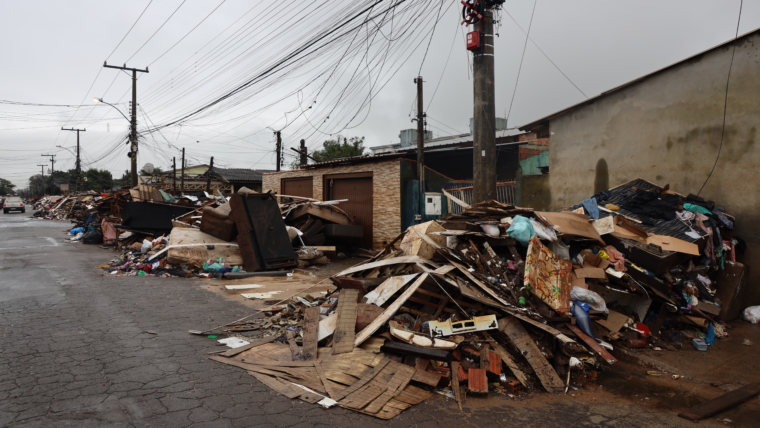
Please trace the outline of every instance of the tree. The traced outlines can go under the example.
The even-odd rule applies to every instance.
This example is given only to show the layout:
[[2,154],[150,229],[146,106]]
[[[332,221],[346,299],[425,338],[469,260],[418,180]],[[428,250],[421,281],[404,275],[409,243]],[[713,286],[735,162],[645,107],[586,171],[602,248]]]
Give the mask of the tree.
[[80,190],[92,190],[98,192],[106,191],[112,189],[114,185],[114,181],[111,172],[107,170],[100,170],[92,168],[82,174],[83,176],[83,181],[80,187]]
[[153,173],[149,173],[143,169],[140,170],[138,174],[140,176],[154,176],[161,175],[163,172],[161,168],[159,167],[154,167]]
[[324,162],[347,157],[362,156],[364,155],[364,137],[356,137],[346,138],[344,137],[342,143],[340,135],[334,140],[328,140],[323,143],[323,149],[314,151],[311,156],[319,162]]
[[11,194],[16,186],[13,184],[8,180],[0,178],[0,195],[4,195]]

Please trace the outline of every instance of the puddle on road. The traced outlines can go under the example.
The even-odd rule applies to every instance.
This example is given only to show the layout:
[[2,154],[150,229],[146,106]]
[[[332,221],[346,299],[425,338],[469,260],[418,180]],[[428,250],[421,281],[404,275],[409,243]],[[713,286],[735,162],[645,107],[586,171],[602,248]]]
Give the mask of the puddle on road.
[[623,364],[614,366],[611,371],[605,371],[598,379],[598,384],[611,393],[618,395],[623,395],[630,399],[642,400],[659,409],[668,410],[679,410],[691,407],[705,401],[703,397],[693,392],[685,379],[673,380],[670,374],[664,373],[660,376],[649,376],[646,369],[639,367],[631,367]]

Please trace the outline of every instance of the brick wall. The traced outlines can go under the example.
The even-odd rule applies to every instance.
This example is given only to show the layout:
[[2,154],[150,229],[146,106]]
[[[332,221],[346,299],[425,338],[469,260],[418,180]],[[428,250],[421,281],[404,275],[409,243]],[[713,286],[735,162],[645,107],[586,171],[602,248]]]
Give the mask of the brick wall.
[[530,147],[531,145],[536,146],[547,146],[548,150],[550,139],[548,138],[544,138],[538,139],[537,133],[527,133],[518,136],[518,141],[522,142],[525,141],[530,141],[530,144],[526,145],[521,145],[519,149],[519,159],[522,160],[526,159],[532,156],[538,155],[546,149],[538,149],[534,147]]
[[263,191],[271,190],[280,193],[281,179],[313,176],[313,195],[315,199],[323,199],[323,175],[351,173],[373,172],[373,249],[382,249],[401,233],[401,177],[400,160],[394,159],[383,161],[364,163],[353,165],[320,168],[316,169],[286,171],[264,174],[262,185]]

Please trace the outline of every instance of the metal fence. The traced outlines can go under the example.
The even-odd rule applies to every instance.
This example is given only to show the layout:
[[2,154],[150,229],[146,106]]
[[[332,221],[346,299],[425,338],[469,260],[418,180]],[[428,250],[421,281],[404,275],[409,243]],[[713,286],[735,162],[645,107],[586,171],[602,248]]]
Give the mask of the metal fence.
[[[515,181],[509,181],[507,182],[501,182],[497,183],[497,201],[505,204],[514,205],[516,200],[515,191]],[[447,192],[468,204],[472,204],[473,190],[473,186],[464,186],[448,189],[446,189]],[[458,204],[447,198],[448,208],[448,213],[453,214],[458,214],[462,212],[462,207]]]

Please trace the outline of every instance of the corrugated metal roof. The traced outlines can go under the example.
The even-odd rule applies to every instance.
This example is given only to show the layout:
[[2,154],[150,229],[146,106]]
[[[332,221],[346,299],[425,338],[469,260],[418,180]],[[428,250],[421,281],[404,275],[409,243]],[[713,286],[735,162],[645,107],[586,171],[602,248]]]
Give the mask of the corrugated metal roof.
[[213,172],[227,182],[260,182],[264,173],[275,172],[270,170],[258,170],[239,168],[222,168],[214,167]]
[[[425,149],[446,146],[452,146],[470,143],[474,142],[472,134],[460,134],[460,135],[441,137],[426,141],[424,145]],[[415,145],[401,148],[400,144],[394,144],[392,145],[377,146],[369,149],[387,149],[387,151],[380,152],[376,155],[382,155],[382,154],[412,150],[417,150]],[[496,138],[502,138],[521,134],[524,133],[517,128],[496,131]]]

